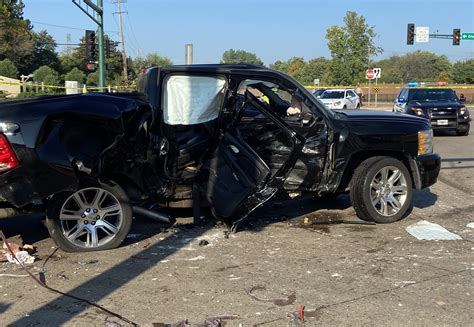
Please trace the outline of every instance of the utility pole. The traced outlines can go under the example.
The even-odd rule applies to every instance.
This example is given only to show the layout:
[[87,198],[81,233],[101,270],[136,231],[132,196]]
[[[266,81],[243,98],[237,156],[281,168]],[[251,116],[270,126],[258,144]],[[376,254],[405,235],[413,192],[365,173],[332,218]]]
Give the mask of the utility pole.
[[105,57],[104,48],[105,44],[104,39],[103,16],[103,0],[97,0],[97,4],[100,9],[100,14],[98,14],[98,32],[99,62],[99,89],[102,93],[104,91],[105,83]]
[[193,44],[186,44],[185,47],[185,64],[188,65],[193,64]]
[[121,36],[121,40],[122,50],[121,50],[123,65],[123,78],[126,83],[128,82],[128,77],[127,60],[125,47],[125,43],[123,29],[122,19],[121,2],[124,0],[115,0],[116,4],[117,12],[114,13],[118,14],[119,20],[119,28]]
[[[72,0],[72,2],[96,23],[98,27],[98,38],[99,56],[98,60],[99,72],[99,91],[103,91],[105,86],[105,64],[104,41],[104,37],[103,14],[103,0],[97,0],[97,4],[93,3],[92,0],[82,0],[86,4],[86,8],[81,5],[81,0]],[[91,9],[92,13],[88,10]]]

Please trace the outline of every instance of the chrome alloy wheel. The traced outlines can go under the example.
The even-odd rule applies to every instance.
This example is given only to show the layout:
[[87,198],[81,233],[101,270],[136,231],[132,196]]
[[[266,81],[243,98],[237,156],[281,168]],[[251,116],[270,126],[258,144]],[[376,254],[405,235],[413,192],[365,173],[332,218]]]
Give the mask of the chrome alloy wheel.
[[395,215],[399,212],[404,205],[407,199],[407,180],[402,171],[401,171],[396,167],[390,165],[379,170],[372,179],[370,186],[370,196],[372,204],[376,211],[380,214],[387,217]]
[[119,201],[113,194],[108,191],[101,188],[89,187],[77,191],[69,196],[64,203],[61,208],[59,217],[61,225],[61,231],[66,239],[70,242],[79,247],[88,248],[95,248],[109,243],[117,234],[123,222],[123,211]]

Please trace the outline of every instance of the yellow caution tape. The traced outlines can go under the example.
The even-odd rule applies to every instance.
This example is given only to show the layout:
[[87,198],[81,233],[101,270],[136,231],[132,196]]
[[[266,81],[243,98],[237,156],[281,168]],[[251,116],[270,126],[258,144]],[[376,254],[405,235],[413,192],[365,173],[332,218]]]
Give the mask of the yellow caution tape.
[[[17,82],[12,82],[0,81],[0,84],[9,85],[14,85],[32,87],[48,88],[59,89],[74,89],[70,87],[52,85],[42,84],[27,83]],[[103,89],[108,89],[109,87],[112,89],[128,89],[132,87],[130,86],[122,86],[118,85],[114,86],[109,85],[111,86],[106,86],[102,88]],[[100,90],[101,88],[100,87],[92,86],[86,86],[85,90]],[[85,89],[81,86],[76,88],[78,89]],[[82,93],[88,93],[86,92],[82,91],[84,92]]]

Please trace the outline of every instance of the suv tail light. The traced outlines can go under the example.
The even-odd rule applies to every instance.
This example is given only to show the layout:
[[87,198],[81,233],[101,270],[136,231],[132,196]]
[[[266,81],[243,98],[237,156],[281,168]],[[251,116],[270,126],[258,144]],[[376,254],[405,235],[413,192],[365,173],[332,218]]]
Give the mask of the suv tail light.
[[0,172],[4,172],[15,168],[19,165],[19,162],[14,151],[5,135],[1,134],[0,135]]

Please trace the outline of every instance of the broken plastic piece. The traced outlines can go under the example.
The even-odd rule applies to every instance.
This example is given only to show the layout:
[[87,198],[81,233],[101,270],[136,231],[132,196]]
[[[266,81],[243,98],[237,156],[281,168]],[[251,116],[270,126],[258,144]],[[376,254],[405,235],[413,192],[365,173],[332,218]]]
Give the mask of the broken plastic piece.
[[99,260],[95,259],[83,259],[78,262],[78,264],[82,265],[95,264],[99,262]]
[[458,235],[449,231],[440,225],[436,224],[423,220],[411,225],[406,228],[407,232],[419,240],[462,240],[462,238]]
[[[15,253],[15,257],[13,256],[9,253],[7,253],[7,259],[10,263],[21,264],[31,264],[35,261],[35,257],[31,256],[27,251],[20,251]],[[16,260],[15,258],[16,256]]]

